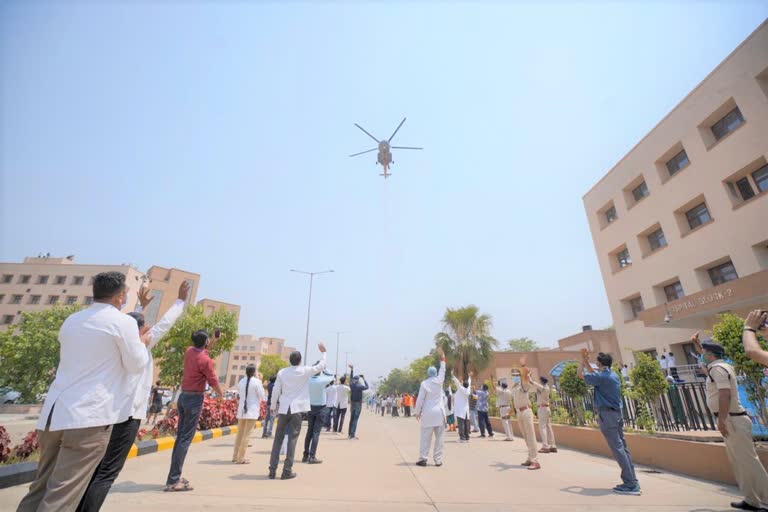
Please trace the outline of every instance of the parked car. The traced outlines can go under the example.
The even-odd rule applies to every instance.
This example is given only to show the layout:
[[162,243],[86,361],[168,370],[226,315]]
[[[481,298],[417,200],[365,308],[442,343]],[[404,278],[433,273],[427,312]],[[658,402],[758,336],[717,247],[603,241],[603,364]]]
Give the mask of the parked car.
[[20,397],[21,397],[21,393],[11,389],[11,388],[6,387],[4,388],[0,388],[0,403],[5,404],[10,404],[17,403]]

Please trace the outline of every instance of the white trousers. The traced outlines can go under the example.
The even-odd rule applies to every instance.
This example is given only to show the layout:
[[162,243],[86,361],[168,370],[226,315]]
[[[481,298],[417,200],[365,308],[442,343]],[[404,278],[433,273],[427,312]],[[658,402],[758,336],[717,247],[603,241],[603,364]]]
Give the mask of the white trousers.
[[422,427],[421,430],[420,449],[419,460],[428,460],[430,446],[433,434],[434,436],[434,446],[433,457],[436,464],[442,463],[443,443],[444,440],[445,424],[434,427]]
[[556,443],[552,427],[550,407],[539,407],[538,412],[538,416],[540,432],[542,444],[544,448],[556,448]]
[[535,434],[533,416],[532,410],[529,408],[528,409],[518,412],[518,418],[523,436],[525,440],[528,450],[528,460],[532,462],[537,462],[538,449]]
[[511,410],[511,406],[500,406],[499,409],[499,413],[501,417],[501,422],[507,439],[511,439],[513,438],[510,426],[510,422],[509,417]]

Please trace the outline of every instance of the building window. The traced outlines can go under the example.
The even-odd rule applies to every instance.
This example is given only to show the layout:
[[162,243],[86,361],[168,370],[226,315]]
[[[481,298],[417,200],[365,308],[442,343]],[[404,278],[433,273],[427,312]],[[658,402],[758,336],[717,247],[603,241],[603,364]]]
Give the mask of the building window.
[[768,190],[768,165],[766,165],[751,174],[759,191],[764,192]]
[[731,261],[730,260],[726,262],[708,269],[708,273],[712,282],[713,286],[716,286],[739,278],[738,277],[736,270]]
[[10,284],[12,281],[13,275],[11,274],[4,274],[2,278],[2,283],[5,284]]
[[628,248],[624,248],[624,249],[616,254],[617,261],[620,268],[624,268],[632,264],[631,258],[628,251]]
[[240,346],[235,346],[234,349],[234,351],[240,351]]
[[256,346],[249,346],[249,351],[254,352],[256,350],[255,347]]
[[55,284],[57,285],[61,285],[65,284],[66,280],[66,276],[60,275],[55,277]]
[[235,360],[239,360],[240,356],[239,358],[239,355],[235,355],[233,359]]
[[690,229],[694,229],[712,220],[709,212],[705,203],[700,203],[700,204],[692,208],[685,213]]
[[84,281],[84,276],[73,276],[72,281],[72,285],[82,285]]
[[68,296],[66,302],[67,305],[72,305],[77,303],[77,296]]
[[250,356],[249,359],[251,361],[255,361],[256,359],[256,357],[254,356]]
[[649,191],[646,183],[644,181],[632,190],[632,194],[636,202],[641,200],[649,195]]
[[246,368],[246,366],[245,365],[241,365],[240,368],[241,370],[245,370]]
[[49,277],[48,275],[40,275],[39,277],[38,275],[38,280],[37,284],[44,285],[48,283]]
[[742,200],[746,201],[750,199],[756,195],[747,177],[743,177],[735,182],[735,186],[741,196]]
[[660,227],[659,229],[649,234],[647,238],[650,247],[652,251],[659,249],[667,245],[663,231]]
[[668,161],[666,163],[666,167],[669,173],[670,177],[672,176],[684,168],[689,164],[689,160],[686,153],[684,149],[674,156]]
[[86,305],[90,305],[93,304],[93,297],[91,296],[86,296],[84,300],[84,304]]
[[29,300],[29,304],[34,305],[36,305],[40,303],[41,295],[31,295]]
[[716,141],[718,141],[735,130],[744,123],[744,119],[738,107],[736,107],[728,113],[722,118],[711,126],[711,131],[714,136]]
[[612,206],[606,210],[605,213],[605,217],[607,224],[610,224],[617,220],[617,214],[615,206]]
[[231,369],[233,370],[237,370],[238,366],[237,365],[233,365]]
[[16,295],[12,295],[11,302],[11,304],[21,304],[23,296],[24,295],[17,294]]
[[664,286],[664,290],[666,297],[669,302],[680,299],[685,295],[681,284],[678,280],[677,282]]
[[4,294],[0,294],[0,303],[2,303],[5,297],[5,295]]
[[639,296],[630,300],[629,301],[629,305],[632,313],[632,317],[636,319],[639,315],[644,309],[643,300],[642,302],[642,297]]
[[29,284],[29,283],[31,279],[31,275],[21,275],[19,279],[19,284]]
[[3,318],[2,322],[4,325],[8,325],[13,323],[14,319],[14,315],[4,315]]
[[59,300],[59,296],[57,295],[50,295],[48,299],[48,303],[49,305],[53,305],[57,304]]

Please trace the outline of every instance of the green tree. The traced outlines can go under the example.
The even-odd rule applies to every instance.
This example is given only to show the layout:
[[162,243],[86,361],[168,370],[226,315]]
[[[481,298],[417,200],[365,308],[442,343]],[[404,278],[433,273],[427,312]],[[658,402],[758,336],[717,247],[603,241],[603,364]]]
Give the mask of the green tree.
[[516,352],[531,352],[539,349],[540,348],[537,342],[527,337],[522,337],[518,338],[513,338],[508,341],[509,350]]
[[58,341],[58,334],[64,319],[83,308],[79,305],[68,306],[55,306],[41,311],[23,314],[18,328],[0,332],[0,387],[7,386],[21,393],[21,401],[28,403],[36,403],[38,395],[46,392],[54,379],[60,356],[60,345]]
[[581,425],[585,425],[584,400],[588,393],[588,388],[585,381],[578,377],[578,364],[575,362],[569,362],[564,366],[559,379],[559,388],[573,403],[573,409],[570,417],[575,424]]
[[203,328],[210,334],[212,343],[214,330],[218,328],[221,330],[221,337],[217,343],[213,343],[209,350],[210,358],[215,359],[221,352],[231,349],[238,335],[237,318],[234,313],[223,309],[219,309],[206,316],[202,305],[190,305],[168,333],[157,344],[152,350],[153,357],[159,360],[158,364],[160,371],[159,377],[163,385],[176,387],[180,385],[183,372],[184,356],[187,349],[192,346],[191,339],[192,333]]
[[[764,367],[747,357],[742,342],[742,332],[745,320],[735,315],[727,313],[720,316],[721,321],[713,327],[713,338],[724,347],[727,358],[731,360],[737,373],[744,376],[740,380],[747,394],[747,398],[754,404],[764,424],[768,425],[768,412],[765,405],[768,397],[768,389],[762,384],[764,376]],[[768,344],[763,336],[758,336],[758,341],[763,349],[768,349]]]
[[668,390],[669,385],[658,361],[647,354],[640,352],[634,354],[636,363],[630,374],[632,386],[628,393],[631,398],[640,402],[641,407],[638,413],[638,425],[650,432],[655,432],[655,421],[651,412],[652,404]]
[[438,333],[435,337],[436,346],[440,347],[445,351],[447,362],[451,367],[461,371],[461,377],[467,378],[470,372],[477,374],[486,368],[492,360],[494,350],[498,345],[498,341],[489,333],[493,323],[489,314],[479,314],[479,309],[473,305],[464,307],[455,309],[447,308],[442,320],[444,331]]
[[280,369],[287,367],[288,363],[279,356],[275,355],[263,355],[257,370],[265,380],[277,375]]

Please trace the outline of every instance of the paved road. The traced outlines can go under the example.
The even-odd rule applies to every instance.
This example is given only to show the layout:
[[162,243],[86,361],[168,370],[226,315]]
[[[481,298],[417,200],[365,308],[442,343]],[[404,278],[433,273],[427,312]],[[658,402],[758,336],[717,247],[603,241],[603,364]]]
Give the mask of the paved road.
[[[192,445],[184,473],[196,488],[193,492],[173,494],[161,492],[171,456],[169,451],[130,459],[108,498],[103,510],[110,511],[226,510],[305,511],[311,509],[338,512],[419,512],[434,511],[447,512],[470,511],[496,512],[527,509],[533,512],[613,512],[617,511],[700,512],[729,510],[729,502],[737,496],[734,488],[670,474],[648,474],[638,467],[644,494],[640,497],[613,495],[609,489],[619,482],[618,467],[610,460],[564,449],[557,454],[542,455],[542,471],[528,471],[518,466],[525,458],[524,442],[517,437],[514,442],[474,438],[469,444],[458,444],[455,432],[447,435],[444,467],[414,467],[418,446],[418,425],[415,419],[379,417],[364,413],[359,430],[362,440],[350,441],[343,436],[323,434],[318,455],[325,463],[316,466],[296,465],[299,478],[291,481],[267,480],[267,460],[271,442],[254,435],[250,449],[251,465],[235,465],[231,463],[233,435]],[[0,510],[13,510],[25,491],[23,487],[0,490]]]

